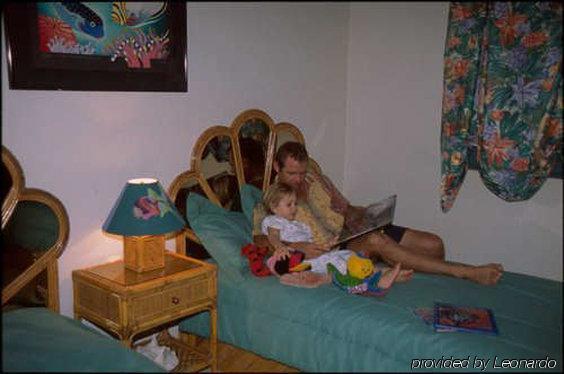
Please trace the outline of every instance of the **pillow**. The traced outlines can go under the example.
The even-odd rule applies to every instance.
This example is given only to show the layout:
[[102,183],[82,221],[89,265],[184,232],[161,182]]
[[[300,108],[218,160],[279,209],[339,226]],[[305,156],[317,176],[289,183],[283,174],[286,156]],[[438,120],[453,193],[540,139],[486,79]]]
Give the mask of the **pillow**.
[[257,203],[262,202],[263,196],[263,191],[254,186],[249,184],[244,184],[241,188],[240,195],[241,193],[241,203],[243,212],[246,217],[251,225],[253,221],[253,210]]
[[221,207],[216,205],[201,195],[194,193],[190,193],[187,198],[186,203],[186,215],[191,227],[209,253],[216,261],[220,271],[228,275],[234,280],[241,280],[244,273],[248,273],[248,264],[246,259],[240,253],[241,248],[252,241],[251,225],[243,213],[239,212],[228,211]]

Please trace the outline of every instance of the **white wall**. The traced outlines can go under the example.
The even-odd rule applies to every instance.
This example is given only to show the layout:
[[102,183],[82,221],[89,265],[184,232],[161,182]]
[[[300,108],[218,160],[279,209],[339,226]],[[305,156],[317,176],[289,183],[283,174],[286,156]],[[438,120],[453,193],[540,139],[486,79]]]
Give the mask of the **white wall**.
[[368,203],[396,192],[399,198],[396,216],[398,224],[432,231],[441,235],[446,242],[448,259],[471,263],[502,262],[507,270],[562,280],[562,180],[549,179],[538,193],[528,201],[508,203],[495,196],[484,187],[476,171],[469,172],[452,209],[446,215],[440,211],[439,200],[440,165],[440,121],[442,90],[443,55],[449,3],[355,3],[351,4],[349,25],[350,29],[348,63],[348,92],[345,169],[345,193],[357,203]]
[[19,159],[27,179],[27,186],[45,189],[60,198],[67,209],[71,225],[69,244],[60,260],[61,312],[72,316],[72,270],[105,262],[122,256],[122,243],[102,233],[101,226],[127,180],[132,177],[156,176],[165,189],[177,174],[186,169],[193,144],[204,129],[215,124],[228,124],[242,110],[253,108],[265,110],[276,121],[292,122],[303,130],[312,155],[323,162],[329,175],[341,186],[343,179],[344,149],[342,143],[346,113],[346,67],[348,4],[330,3],[188,3],[189,93],[71,92],[9,90],[5,54],[2,59],[2,141]]

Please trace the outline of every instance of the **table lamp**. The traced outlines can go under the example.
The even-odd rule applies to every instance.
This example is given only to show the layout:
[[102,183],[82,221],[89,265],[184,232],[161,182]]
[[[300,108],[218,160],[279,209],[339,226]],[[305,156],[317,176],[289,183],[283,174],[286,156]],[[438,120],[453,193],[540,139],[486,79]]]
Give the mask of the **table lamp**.
[[130,179],[123,189],[117,201],[111,211],[103,226],[103,231],[124,236],[124,267],[139,273],[164,268],[165,234],[182,229],[186,225],[184,220],[161,186],[157,179],[151,178]]

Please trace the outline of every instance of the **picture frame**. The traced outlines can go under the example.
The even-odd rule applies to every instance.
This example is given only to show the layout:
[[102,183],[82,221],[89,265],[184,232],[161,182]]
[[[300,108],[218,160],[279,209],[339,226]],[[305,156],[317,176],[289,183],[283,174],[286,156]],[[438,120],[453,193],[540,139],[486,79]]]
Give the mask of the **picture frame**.
[[[124,57],[112,58],[108,55],[44,52],[39,47],[38,4],[56,4],[50,3],[24,2],[20,3],[12,2],[4,5],[4,16],[9,82],[9,89],[42,90],[107,91],[150,91],[187,92],[187,18],[185,2],[166,2],[159,17],[166,17],[167,32],[165,38],[157,39],[166,42],[161,44],[166,53],[155,59],[146,59],[142,66],[131,67]],[[106,15],[104,19],[109,23],[114,16],[112,11],[111,17]],[[139,28],[132,31],[130,35],[140,35]],[[127,4],[128,2],[113,2]],[[86,3],[71,3],[81,5]]]

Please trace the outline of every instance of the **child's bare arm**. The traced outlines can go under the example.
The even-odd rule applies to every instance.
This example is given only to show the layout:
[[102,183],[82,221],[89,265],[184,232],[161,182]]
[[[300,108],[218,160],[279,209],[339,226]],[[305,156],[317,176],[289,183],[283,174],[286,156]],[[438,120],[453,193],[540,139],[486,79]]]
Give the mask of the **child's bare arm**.
[[269,241],[274,248],[275,249],[273,255],[278,259],[283,259],[289,257],[289,253],[291,248],[282,243],[280,239],[280,230],[272,227],[268,227],[267,230],[268,234],[267,235]]
[[311,242],[294,242],[287,245],[294,249],[303,251],[306,259],[315,258],[327,252],[329,247],[326,248],[326,245],[319,245],[315,243]]

